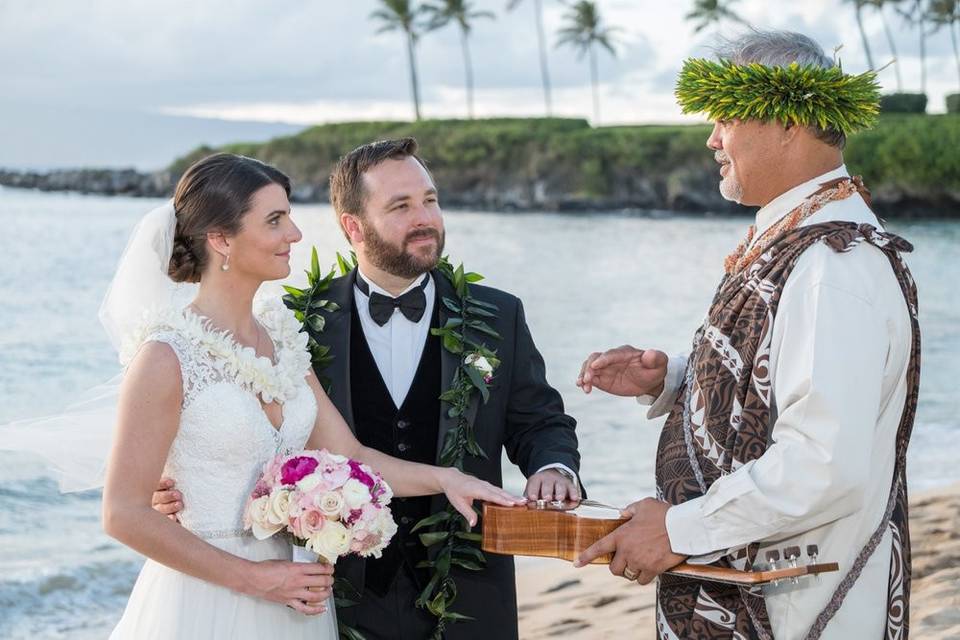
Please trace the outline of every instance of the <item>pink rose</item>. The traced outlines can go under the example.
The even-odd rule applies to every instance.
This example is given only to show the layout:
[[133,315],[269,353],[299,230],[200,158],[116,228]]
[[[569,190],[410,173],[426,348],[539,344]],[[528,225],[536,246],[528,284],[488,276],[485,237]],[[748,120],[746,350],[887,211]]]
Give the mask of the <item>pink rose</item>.
[[291,529],[294,536],[300,539],[306,539],[323,528],[325,519],[318,511],[307,511],[299,517],[291,519]]
[[281,481],[283,485],[293,485],[314,471],[317,467],[319,463],[315,458],[306,456],[298,456],[291,459],[284,463],[281,469]]

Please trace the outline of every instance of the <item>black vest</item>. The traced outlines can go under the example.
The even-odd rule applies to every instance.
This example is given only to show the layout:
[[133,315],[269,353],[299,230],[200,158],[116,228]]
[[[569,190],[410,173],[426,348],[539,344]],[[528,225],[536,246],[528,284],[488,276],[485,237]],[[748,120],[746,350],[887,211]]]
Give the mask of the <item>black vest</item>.
[[[440,338],[428,334],[414,379],[401,407],[396,407],[385,384],[370,350],[354,303],[352,317],[350,355],[351,401],[357,439],[364,445],[400,459],[434,465],[436,460],[441,394]],[[430,515],[430,496],[410,498],[393,498],[390,507],[399,528],[397,534],[379,559],[368,558],[365,564],[365,585],[380,596],[386,595],[400,566],[406,566],[419,585],[424,586],[425,571],[415,569],[418,563],[427,559],[426,548],[419,542],[419,532],[411,535],[410,530],[419,520]],[[438,325],[438,306],[435,301],[430,327]],[[395,321],[406,321],[399,317]]]

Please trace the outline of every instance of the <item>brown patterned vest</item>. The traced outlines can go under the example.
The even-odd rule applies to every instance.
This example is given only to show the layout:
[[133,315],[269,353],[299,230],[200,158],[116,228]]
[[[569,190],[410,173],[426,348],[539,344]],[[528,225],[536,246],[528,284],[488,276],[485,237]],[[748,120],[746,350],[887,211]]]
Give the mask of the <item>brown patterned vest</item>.
[[[676,505],[704,494],[713,482],[766,452],[771,433],[770,337],[782,290],[799,256],[816,241],[844,253],[865,240],[885,253],[895,273],[910,311],[913,337],[907,380],[908,391],[897,437],[893,483],[885,516],[861,551],[806,638],[818,638],[852,586],[886,530],[892,529],[894,549],[891,559],[886,638],[907,640],[910,576],[910,550],[908,526],[905,457],[916,409],[920,366],[920,342],[915,284],[899,253],[913,250],[909,242],[868,225],[848,222],[830,222],[786,231],[751,265],[721,282],[703,326],[696,332],[684,382],[675,405],[664,426],[658,446],[656,475],[659,498]],[[763,596],[738,587],[663,574],[658,580],[658,638],[773,638]],[[752,567],[759,547],[755,542],[734,556],[723,557],[717,564],[744,569]]]

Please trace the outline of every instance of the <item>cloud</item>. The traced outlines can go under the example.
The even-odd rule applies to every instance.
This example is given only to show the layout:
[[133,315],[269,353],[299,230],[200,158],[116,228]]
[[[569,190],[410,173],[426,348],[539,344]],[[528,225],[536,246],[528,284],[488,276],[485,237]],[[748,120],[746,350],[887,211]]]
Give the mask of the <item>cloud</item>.
[[[378,3],[373,0],[345,2],[293,0],[205,0],[201,2],[130,0],[48,0],[44,2],[6,2],[0,5],[0,70],[5,80],[5,100],[42,106],[215,115],[247,114],[270,120],[285,119],[295,112],[324,122],[355,113],[373,117],[409,117],[410,92],[405,44],[401,33],[378,33],[369,16]],[[616,57],[600,52],[599,69],[605,96],[669,105],[675,74],[685,56],[705,54],[714,31],[693,35],[691,25],[683,20],[690,2],[598,0],[606,23],[619,29],[620,46]],[[475,0],[477,8],[495,12],[496,20],[476,20],[470,40],[479,112],[542,113],[542,95],[533,1],[525,1],[512,12],[505,12],[506,0]],[[867,67],[851,6],[838,0],[808,0],[792,4],[742,0],[732,7],[749,22],[761,28],[795,28],[810,34],[828,49],[842,41],[844,67],[855,70]],[[449,113],[463,96],[463,66],[458,28],[452,25],[423,37],[417,49],[425,113]],[[555,35],[568,9],[557,0],[543,0],[551,80],[556,91],[568,97],[589,91],[589,66],[570,49],[555,47]],[[948,32],[944,29],[928,39],[928,70],[932,105],[942,104],[942,94],[956,84]],[[905,87],[914,88],[920,83],[916,33],[891,11],[886,11],[901,61]],[[864,22],[878,65],[890,58],[879,13],[870,11]],[[619,111],[612,105],[604,110],[626,119],[634,110]],[[892,68],[880,76],[887,85],[894,85]],[[737,26],[724,22],[722,33],[736,33]]]

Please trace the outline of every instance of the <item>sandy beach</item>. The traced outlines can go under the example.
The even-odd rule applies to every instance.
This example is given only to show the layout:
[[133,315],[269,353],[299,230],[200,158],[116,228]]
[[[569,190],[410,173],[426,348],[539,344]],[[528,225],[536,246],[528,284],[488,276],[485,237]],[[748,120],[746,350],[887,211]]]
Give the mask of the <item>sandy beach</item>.
[[[655,585],[641,586],[612,576],[605,566],[592,566],[577,570],[564,561],[522,559],[518,564],[518,579],[520,637],[525,640],[560,638],[567,640],[599,640],[609,638],[654,639]],[[913,554],[913,581],[911,603],[911,637],[927,640],[960,639],[960,484],[918,495],[911,499],[911,530]]]

